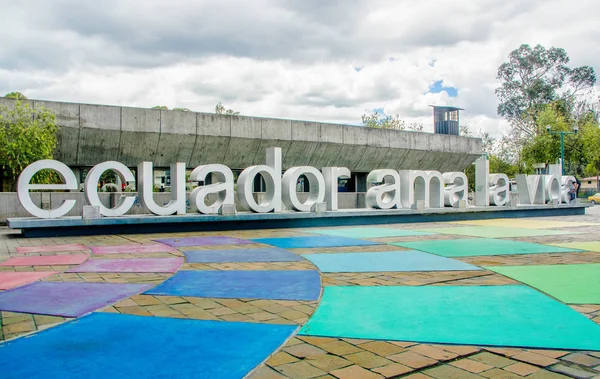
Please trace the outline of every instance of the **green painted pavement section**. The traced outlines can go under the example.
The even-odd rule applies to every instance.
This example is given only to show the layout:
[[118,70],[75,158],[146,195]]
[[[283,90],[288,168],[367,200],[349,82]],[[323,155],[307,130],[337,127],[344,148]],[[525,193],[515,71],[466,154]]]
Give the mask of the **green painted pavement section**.
[[547,245],[517,241],[496,239],[476,239],[436,240],[430,240],[411,242],[398,242],[390,243],[391,245],[409,248],[426,252],[446,257],[456,257],[477,256],[527,254],[554,253],[560,253],[579,252],[579,250]]
[[570,265],[509,266],[502,266],[486,267],[491,270],[514,279],[538,289],[566,303],[573,304],[600,304],[600,264],[574,264]]
[[318,234],[343,237],[360,238],[377,238],[396,237],[419,236],[433,235],[435,233],[410,230],[388,228],[366,227],[362,227],[358,228],[329,229],[311,230],[307,230],[307,232]]
[[420,229],[420,231],[435,233],[460,235],[477,237],[490,238],[526,237],[560,235],[581,234],[576,232],[555,230],[530,229],[522,228],[516,228],[492,226],[466,226],[462,227],[435,228],[425,229]]
[[585,251],[600,252],[600,241],[588,241],[586,242],[581,242],[559,243],[554,243],[551,245],[569,248],[579,249]]
[[518,285],[503,286],[428,286],[422,287],[400,286],[363,287],[357,286],[325,287],[322,301],[313,316],[301,330],[299,334],[312,336],[407,341],[415,342],[538,348],[586,350],[600,350],[600,326],[569,307],[526,286]]

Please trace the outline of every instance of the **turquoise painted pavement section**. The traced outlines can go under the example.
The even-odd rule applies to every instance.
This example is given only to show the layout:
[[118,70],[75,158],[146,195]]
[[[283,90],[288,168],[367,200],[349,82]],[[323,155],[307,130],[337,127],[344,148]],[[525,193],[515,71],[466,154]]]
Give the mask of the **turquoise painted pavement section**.
[[347,228],[333,229],[311,230],[306,230],[306,232],[325,235],[356,238],[379,238],[396,237],[419,236],[433,235],[435,233],[389,228],[365,227],[361,227],[359,228]]
[[551,253],[559,253],[580,252],[581,250],[518,241],[495,239],[484,239],[477,238],[473,239],[439,240],[430,240],[411,242],[407,242],[389,243],[392,245],[423,251],[445,257],[457,257],[476,256],[499,255],[530,254]]
[[525,237],[559,235],[566,235],[579,234],[581,233],[567,231],[534,229],[518,228],[491,226],[466,226],[462,227],[433,228],[429,229],[421,229],[421,231],[445,234],[449,234],[487,238],[500,238]]
[[296,325],[279,325],[251,323],[212,321],[140,316],[106,313],[93,313],[89,315],[30,336],[0,344],[0,376],[4,379],[39,378],[48,379],[85,378],[187,378],[236,379],[243,378],[287,340],[296,329]]
[[367,241],[353,238],[332,236],[326,236],[321,235],[317,236],[300,236],[290,237],[264,238],[254,239],[253,241],[257,243],[267,244],[281,248],[307,248],[330,247],[362,246],[373,245],[377,245],[381,243],[371,241]]
[[567,306],[548,297],[528,287],[519,285],[489,286],[363,287],[325,287],[322,301],[314,315],[301,330],[299,334],[313,336],[408,341],[427,343],[438,343],[538,348],[586,350],[600,350],[600,326]]
[[323,254],[307,254],[302,256],[315,264],[321,272],[385,272],[438,271],[481,270],[481,268],[459,261],[426,253],[418,251],[398,251],[394,252],[343,253]]

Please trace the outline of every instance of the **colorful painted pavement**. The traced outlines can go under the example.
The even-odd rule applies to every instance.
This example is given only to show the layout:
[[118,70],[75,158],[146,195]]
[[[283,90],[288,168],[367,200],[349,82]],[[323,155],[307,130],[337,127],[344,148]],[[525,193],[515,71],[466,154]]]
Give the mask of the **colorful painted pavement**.
[[0,365],[2,378],[150,378],[336,378],[341,379],[364,378],[594,378],[600,376],[600,212],[583,216],[535,219],[464,221],[453,223],[402,224],[344,228],[263,230],[202,233],[122,235],[35,239],[22,239],[6,229],[0,231]]

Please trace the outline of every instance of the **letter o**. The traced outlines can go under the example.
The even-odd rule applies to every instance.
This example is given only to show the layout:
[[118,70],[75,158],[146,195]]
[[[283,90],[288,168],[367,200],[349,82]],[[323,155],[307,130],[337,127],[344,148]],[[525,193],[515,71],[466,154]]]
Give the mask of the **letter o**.
[[[295,210],[305,212],[310,212],[312,205],[323,202],[325,197],[325,181],[321,172],[314,167],[306,166],[299,167],[292,167],[285,172],[282,179],[282,200],[286,206]],[[308,199],[303,203],[298,199],[296,191],[296,184],[298,179],[301,175],[305,175],[309,182],[309,192]]]

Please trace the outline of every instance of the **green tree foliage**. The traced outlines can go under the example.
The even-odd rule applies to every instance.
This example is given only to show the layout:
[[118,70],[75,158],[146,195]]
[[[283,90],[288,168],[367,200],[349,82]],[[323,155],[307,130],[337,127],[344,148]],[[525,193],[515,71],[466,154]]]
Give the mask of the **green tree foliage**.
[[162,105],[159,105],[151,107],[151,109],[163,110],[167,110],[170,109],[166,106]]
[[595,166],[600,167],[600,130],[594,112],[590,112],[584,117],[580,117],[578,121],[572,119],[560,103],[550,103],[540,112],[537,121],[537,135],[526,143],[523,148],[523,160],[529,166],[538,163],[552,164],[557,162],[560,157],[560,135],[548,133],[546,129],[549,126],[553,132],[572,132],[577,125],[578,134],[568,134],[564,136],[565,166],[565,174],[580,176],[599,173]]
[[27,98],[20,92],[12,92],[8,93],[3,97],[7,98],[19,100],[26,100]]
[[215,107],[215,113],[220,115],[224,115],[231,116],[239,115],[240,113],[235,111],[231,109],[227,109],[219,102]]
[[[17,100],[13,109],[0,106],[0,181],[2,181],[0,188],[4,187],[4,178],[13,191],[16,179],[24,168],[35,161],[43,159],[51,159],[57,143],[57,129],[55,114],[45,109],[34,110],[27,104]],[[43,173],[33,178],[39,182],[54,182],[58,179],[55,173]]]
[[174,107],[173,110],[176,111],[182,111],[187,112],[191,111],[190,109],[182,107]]
[[538,132],[538,117],[547,104],[554,102],[563,108],[563,113],[573,116],[585,114],[592,104],[591,97],[593,87],[596,82],[596,77],[593,67],[585,66],[573,68],[568,68],[569,58],[564,49],[552,47],[547,49],[540,45],[534,47],[524,44],[509,54],[508,61],[499,66],[497,78],[501,81],[501,86],[495,90],[499,99],[498,114],[506,118],[514,129],[514,138],[530,139],[536,136]]
[[[518,173],[523,172],[523,168],[518,164],[513,162],[502,154],[503,148],[503,143],[502,139],[499,140],[491,136],[489,133],[480,131],[476,133],[473,133],[468,125],[462,125],[460,131],[461,136],[481,139],[483,144],[483,151],[489,161],[489,165],[490,173],[505,173],[509,178],[513,178]],[[464,171],[467,177],[469,184],[469,191],[474,191],[475,185],[475,169],[474,164],[467,167]]]
[[381,115],[375,112],[369,115],[365,114],[362,115],[362,121],[364,126],[368,127],[388,129],[401,130],[406,130],[417,131],[422,132],[424,128],[423,124],[414,122],[412,123],[408,123],[397,115],[393,116]]

